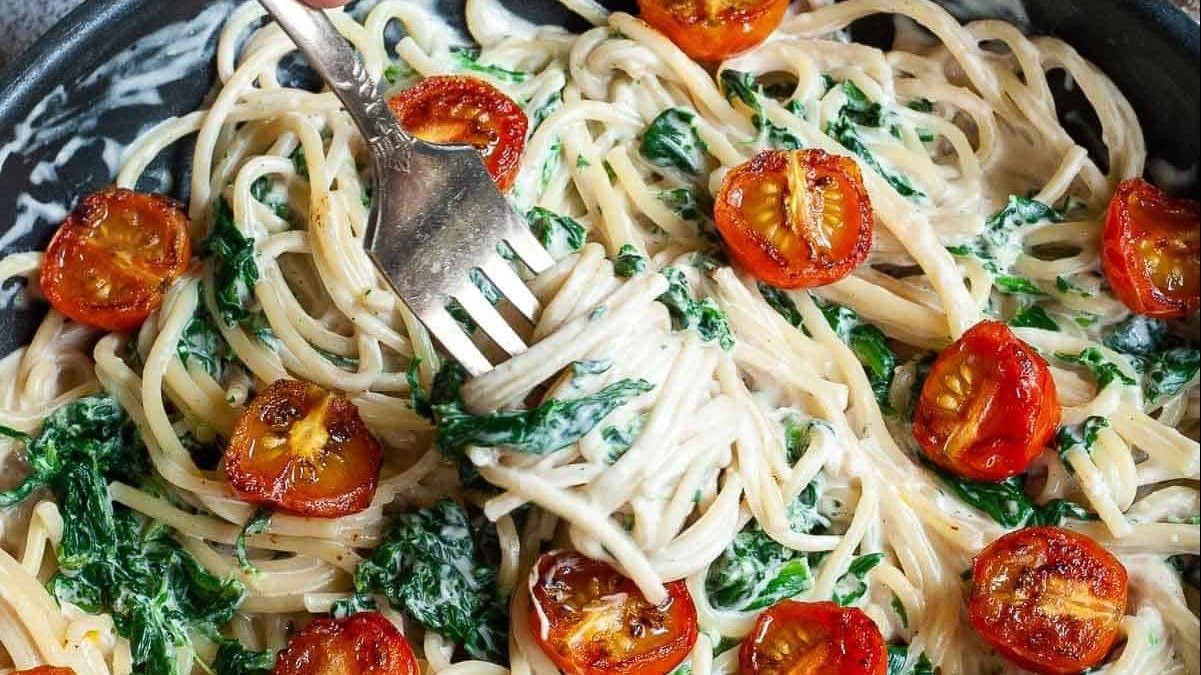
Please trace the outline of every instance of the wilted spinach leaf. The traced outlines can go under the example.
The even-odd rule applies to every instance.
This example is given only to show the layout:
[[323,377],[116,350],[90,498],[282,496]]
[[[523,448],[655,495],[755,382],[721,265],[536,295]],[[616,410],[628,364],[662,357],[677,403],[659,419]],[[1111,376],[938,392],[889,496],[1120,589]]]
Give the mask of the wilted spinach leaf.
[[1039,305],[1031,305],[1020,310],[1008,321],[1009,325],[1016,327],[1026,327],[1035,328],[1052,331],[1060,331],[1059,327],[1051,317],[1047,315],[1045,309]]
[[526,213],[526,218],[533,232],[543,246],[556,259],[562,258],[580,249],[586,241],[586,231],[582,225],[570,217],[560,215],[542,207],[535,207]]
[[695,115],[690,111],[678,108],[669,108],[658,115],[644,130],[640,147],[641,154],[652,164],[661,167],[672,167],[693,175],[699,174],[705,165],[705,148],[694,128]]
[[531,410],[500,411],[483,415],[473,415],[466,412],[459,401],[432,406],[438,425],[438,447],[445,455],[454,456],[467,446],[491,447],[504,446],[520,452],[535,454],[545,454],[565,447],[577,441],[593,429],[612,411],[654,387],[644,380],[621,379],[590,395],[568,400],[551,399]]
[[270,652],[259,652],[246,649],[235,640],[226,639],[221,642],[213,667],[215,675],[272,675],[275,663],[275,656]]
[[[783,546],[771,539],[756,522],[752,522],[743,529],[710,567],[706,579],[706,588],[711,602],[719,609],[745,611],[761,609],[797,595],[812,587],[813,581],[808,555]],[[810,532],[816,527],[828,525],[828,521],[816,511],[819,494],[816,484],[809,484],[789,507],[789,523],[796,532]]]
[[1098,389],[1103,389],[1111,383],[1117,381],[1124,385],[1132,386],[1136,384],[1135,380],[1123,373],[1117,365],[1107,360],[1098,348],[1089,347],[1077,354],[1058,352],[1054,356],[1064,361],[1084,366],[1093,376],[1097,383]]
[[461,645],[471,657],[498,663],[506,663],[508,624],[507,604],[496,584],[497,566],[486,560],[480,545],[485,536],[483,532],[473,527],[462,508],[449,499],[429,509],[420,509],[397,517],[370,558],[360,563],[355,573],[355,589],[360,594],[383,593],[394,608],[405,611],[427,629],[435,631]]
[[888,645],[888,666],[887,675],[935,675],[935,668],[924,651],[913,652],[911,646],[903,644]]
[[866,575],[884,559],[884,553],[873,553],[860,556],[851,561],[847,571],[836,582],[832,596],[832,600],[837,604],[844,606],[852,605],[867,592]]
[[704,342],[716,341],[723,350],[733,349],[734,340],[726,315],[710,297],[698,301],[692,294],[689,282],[683,271],[676,267],[667,267],[660,271],[669,283],[669,289],[657,299],[667,307],[677,330],[695,329]]
[[625,244],[619,250],[618,255],[614,258],[612,262],[615,274],[620,277],[629,278],[644,271],[647,266],[647,259],[643,256],[630,244]]
[[215,208],[213,228],[208,238],[201,245],[202,255],[210,261],[217,307],[221,319],[228,328],[250,320],[255,302],[253,289],[260,277],[256,262],[254,241],[244,236],[234,223],[232,210],[224,199],[220,197]]
[[451,49],[451,55],[460,71],[480,73],[502,82],[517,84],[524,82],[531,76],[529,72],[509,70],[499,66],[479,63],[479,51],[471,48],[456,47]]
[[60,601],[68,601],[91,613],[110,613],[118,633],[130,640],[134,671],[148,675],[176,675],[176,647],[190,647],[193,633],[215,636],[219,627],[229,620],[244,597],[244,588],[234,580],[220,580],[207,572],[173,540],[167,528],[111,501],[107,487],[114,479],[139,485],[150,470],[146,450],[133,423],[113,397],[102,395],[81,398],[56,410],[45,421],[39,435],[27,439],[26,454],[33,473],[15,490],[0,494],[0,505],[8,506],[22,500],[32,489],[46,485],[53,491],[63,517],[64,529],[58,551],[59,572],[49,581],[48,590]]
[[842,84],[847,97],[847,102],[843,107],[827,124],[825,133],[856,155],[867,165],[886,180],[900,195],[911,198],[922,198],[926,195],[913,185],[908,178],[903,175],[885,168],[863,140],[860,134],[860,127],[876,128],[891,124],[891,116],[878,104],[869,101],[860,89],[848,80]]

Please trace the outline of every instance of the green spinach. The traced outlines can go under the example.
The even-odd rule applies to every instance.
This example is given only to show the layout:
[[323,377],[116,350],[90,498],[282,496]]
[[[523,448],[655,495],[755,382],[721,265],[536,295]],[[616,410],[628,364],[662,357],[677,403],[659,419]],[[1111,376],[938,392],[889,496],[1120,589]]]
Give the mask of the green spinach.
[[251,516],[240,531],[235,543],[235,557],[243,571],[252,574],[258,574],[258,569],[250,561],[247,554],[247,537],[267,532],[273,512],[269,509],[259,508]]
[[900,644],[888,645],[887,675],[935,675],[935,669],[932,663],[924,651],[913,651],[910,645]]
[[1194,346],[1187,346],[1177,337],[1169,333],[1167,323],[1161,320],[1132,315],[1105,333],[1102,340],[1105,345],[1127,356],[1133,366],[1144,375],[1142,385],[1148,403],[1154,404],[1163,398],[1175,395],[1196,378],[1201,368],[1201,352]]
[[698,175],[705,166],[705,146],[698,136],[694,126],[695,116],[692,112],[679,108],[669,108],[658,115],[643,132],[640,150],[643,156],[652,164],[659,167],[673,167],[689,174]]
[[1110,426],[1108,420],[1099,416],[1089,416],[1083,423],[1076,425],[1065,425],[1060,427],[1056,437],[1056,449],[1066,465],[1066,453],[1074,447],[1079,447],[1087,454],[1091,456],[1093,446],[1102,430]]
[[1089,347],[1076,354],[1057,352],[1054,356],[1063,361],[1083,366],[1091,373],[1097,383],[1098,389],[1103,389],[1113,382],[1117,381],[1123,385],[1132,386],[1136,384],[1135,380],[1127,375],[1115,364],[1107,360],[1098,348]]
[[627,278],[632,277],[644,271],[647,267],[647,259],[643,256],[630,244],[625,244],[619,250],[618,254],[612,261],[614,272],[620,277]]
[[646,415],[636,415],[623,427],[607,426],[601,430],[601,438],[605,445],[607,452],[605,460],[608,464],[613,464],[631,447],[644,426],[646,419]]
[[394,608],[405,611],[426,629],[435,631],[458,643],[472,657],[497,663],[506,663],[508,623],[507,603],[496,585],[497,566],[487,559],[482,545],[489,537],[482,529],[474,527],[461,507],[448,499],[430,509],[420,509],[397,517],[370,558],[360,563],[354,575],[355,590],[360,594],[383,593]]
[[110,613],[118,634],[130,640],[134,671],[148,675],[176,675],[176,648],[190,647],[193,633],[216,637],[219,627],[231,618],[245,595],[245,589],[235,580],[221,580],[205,571],[171,536],[169,529],[111,501],[107,484],[116,480],[142,485],[150,472],[146,449],[131,419],[112,397],[101,395],[81,398],[56,410],[47,418],[36,437],[26,437],[26,455],[31,468],[30,476],[12,492],[0,493],[0,505],[9,506],[25,498],[35,487],[48,486],[55,496],[65,523],[58,553],[59,572],[49,581],[48,589],[61,602],[71,602],[88,613]]
[[1020,310],[1008,321],[1009,325],[1016,327],[1025,327],[1036,328],[1051,331],[1059,331],[1060,329],[1057,323],[1048,315],[1043,307],[1039,305],[1031,305]]
[[1158,353],[1148,361],[1144,374],[1143,386],[1148,402],[1153,404],[1164,398],[1177,394],[1187,385],[1196,379],[1201,367],[1201,350],[1180,347],[1171,349]]
[[836,581],[832,596],[832,600],[837,604],[848,607],[867,593],[866,575],[884,559],[884,553],[873,553],[860,556],[851,561],[846,572]]
[[892,114],[885,111],[879,104],[869,101],[864,93],[850,81],[845,81],[843,87],[847,102],[827,124],[825,133],[856,155],[869,167],[881,176],[901,195],[910,198],[918,199],[926,197],[925,193],[915,187],[908,178],[883,166],[864,141],[860,133],[860,128],[874,128],[890,126],[893,134],[897,134],[892,118]]
[[590,395],[568,400],[551,399],[531,410],[500,411],[482,415],[473,415],[465,411],[460,401],[432,405],[438,424],[438,447],[445,454],[456,457],[468,446],[491,447],[504,446],[516,451],[532,454],[544,454],[558,450],[577,441],[593,429],[614,410],[654,387],[644,380],[621,379]]
[[583,226],[572,218],[560,215],[542,207],[535,207],[526,213],[526,218],[535,236],[553,257],[560,259],[577,251],[585,244],[587,233]]
[[212,233],[201,245],[202,255],[210,261],[217,309],[221,319],[227,327],[233,327],[240,323],[247,323],[252,317],[252,309],[255,303],[254,287],[261,277],[255,259],[255,241],[244,236],[234,223],[232,211],[223,197],[216,204]]
[[227,638],[221,641],[213,667],[214,675],[272,675],[275,663],[275,656],[270,652],[259,652],[246,649],[236,641]]
[[971,256],[981,261],[984,268],[994,275],[994,285],[1003,293],[1013,295],[1045,295],[1041,288],[1028,279],[1010,274],[1009,271],[1022,251],[1017,232],[1026,226],[1046,222],[1063,222],[1063,213],[1048,205],[1033,199],[1012,194],[1005,206],[988,218],[983,231],[980,235],[963,245],[948,247],[949,252],[962,257]]
[[229,365],[239,362],[212,321],[207,309],[203,303],[203,291],[201,291],[202,298],[194,315],[185,327],[176,349],[179,358],[186,368],[193,363],[219,382],[224,382]]
[[996,482],[974,481],[932,467],[943,481],[961,501],[983,512],[1005,528],[1010,529],[1031,525],[1060,525],[1065,519],[1090,520],[1095,518],[1087,510],[1071,501],[1054,499],[1041,506],[1036,504],[1027,496],[1024,476],[1015,476]]
[[509,70],[499,66],[480,63],[478,50],[467,48],[457,47],[451,49],[451,55],[459,71],[479,73],[505,83],[520,84],[529,79],[530,73],[522,71]]
[[[711,602],[719,609],[745,611],[761,609],[800,594],[812,587],[813,579],[808,555],[785,547],[776,542],[754,521],[743,529],[710,567],[706,579],[706,588]],[[809,532],[816,528],[828,525],[828,521],[816,510],[819,492],[816,484],[811,483],[789,506],[789,521],[793,531]]]
[[[719,80],[726,97],[731,103],[739,101],[752,111],[751,122],[760,133],[760,139],[765,140],[767,147],[784,150],[795,150],[804,147],[802,141],[785,128],[778,126],[767,120],[760,97],[765,94],[764,88],[757,78],[751,73],[730,69],[721,71]],[[804,118],[803,105],[798,101],[789,101],[785,107],[796,117]]]
[[704,342],[716,341],[723,350],[731,350],[734,345],[734,340],[727,317],[712,298],[696,299],[692,294],[690,285],[684,272],[677,267],[672,266],[662,269],[661,273],[669,282],[668,290],[657,299],[668,308],[676,330],[694,329]]

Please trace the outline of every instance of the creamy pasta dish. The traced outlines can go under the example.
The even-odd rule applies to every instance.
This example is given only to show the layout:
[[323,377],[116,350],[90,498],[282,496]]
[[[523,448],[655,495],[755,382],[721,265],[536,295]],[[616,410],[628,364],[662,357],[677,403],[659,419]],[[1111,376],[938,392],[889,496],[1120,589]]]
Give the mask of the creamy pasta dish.
[[[962,24],[930,0],[641,0],[638,15],[607,11],[592,0],[560,0],[593,27],[579,34],[523,21],[494,0],[466,0],[466,35],[417,0],[365,1],[327,14],[376,77],[401,125],[423,140],[470,144],[557,264],[535,276],[503,245],[497,253],[526,280],[541,306],[532,324],[507,307],[484,269],[470,276],[481,295],[508,316],[532,347],[474,379],[444,354],[361,248],[374,196],[368,149],[333,93],[311,84],[293,42],[250,1],[228,15],[216,49],[216,86],[201,109],[150,127],[124,154],[111,186],[79,198],[44,251],[14,253],[0,261],[0,279],[28,279],[27,296],[50,306],[31,343],[0,360],[0,672],[33,675],[736,674],[1200,673],[1198,427],[1199,208],[1143,179],[1147,153],[1137,117],[1115,84],[1067,44],[993,19]],[[1061,124],[1054,81],[1087,99],[1103,148],[1090,152]],[[892,15],[897,34],[891,52],[850,40],[849,24],[874,14]],[[155,159],[182,146],[191,162],[165,196],[145,187]],[[446,308],[484,351],[496,351],[461,306]]]

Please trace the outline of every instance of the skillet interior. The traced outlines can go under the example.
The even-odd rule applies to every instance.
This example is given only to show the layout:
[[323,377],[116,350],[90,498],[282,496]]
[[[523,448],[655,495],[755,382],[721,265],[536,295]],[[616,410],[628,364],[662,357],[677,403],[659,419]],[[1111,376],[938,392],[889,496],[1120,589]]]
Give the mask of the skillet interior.
[[[62,22],[11,67],[0,82],[0,215],[0,254],[43,248],[65,209],[70,209],[79,195],[109,183],[113,177],[101,143],[71,148],[77,135],[107,137],[126,144],[152,123],[197,108],[213,82],[212,54],[217,20],[197,23],[189,41],[167,40],[158,45],[146,45],[160,28],[210,12],[229,12],[234,0],[91,0]],[[1024,0],[999,0],[940,0],[962,19],[995,16],[1012,20],[1024,14],[1031,32],[1058,34],[1110,75],[1131,101],[1143,125],[1151,155],[1193,172],[1189,191],[1197,193],[1196,170],[1201,134],[1201,80],[1198,76],[1199,35],[1197,24],[1163,0]],[[0,355],[26,343],[44,312],[44,306],[11,306],[12,287],[0,291]],[[175,72],[157,71],[157,96],[143,91],[114,92],[111,68],[98,74],[97,68],[115,58],[124,60],[119,73],[153,71],[151,53],[176,67]],[[551,0],[507,0],[506,4],[535,22],[560,24],[578,30],[584,26]],[[892,23],[882,16],[855,25],[855,39],[881,46],[889,44]],[[159,162],[159,176],[174,178],[177,185],[186,183],[187,147],[180,147]],[[1070,90],[1062,97],[1069,126],[1087,146],[1092,146],[1087,116],[1072,121],[1073,100]],[[462,24],[463,0],[437,0],[450,21]],[[52,174],[35,170],[41,162],[61,156],[65,147],[72,151],[70,161],[58,163]],[[43,204],[25,217],[20,231],[7,232],[17,213],[30,211],[30,203]],[[12,140],[51,128],[35,146]],[[629,11],[633,0],[616,0],[604,4]],[[104,111],[115,99],[124,104],[116,111]]]

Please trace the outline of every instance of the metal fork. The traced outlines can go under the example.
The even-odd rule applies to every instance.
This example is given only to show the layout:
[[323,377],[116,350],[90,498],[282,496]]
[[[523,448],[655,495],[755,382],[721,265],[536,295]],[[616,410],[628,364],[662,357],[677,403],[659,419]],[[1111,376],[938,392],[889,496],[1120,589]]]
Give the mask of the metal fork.
[[533,322],[540,310],[538,301],[500,252],[502,241],[535,274],[551,267],[554,261],[533,235],[523,217],[513,209],[492,180],[476,150],[468,146],[435,145],[415,138],[401,128],[360,57],[323,12],[309,8],[296,0],[259,0],[342,102],[370,148],[374,172],[374,198],[364,243],[366,250],[402,300],[444,348],[474,376],[489,371],[493,365],[447,311],[447,303],[453,298],[496,346],[511,357],[523,352],[528,346],[470,279],[470,271],[477,268],[524,317]]

